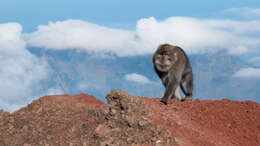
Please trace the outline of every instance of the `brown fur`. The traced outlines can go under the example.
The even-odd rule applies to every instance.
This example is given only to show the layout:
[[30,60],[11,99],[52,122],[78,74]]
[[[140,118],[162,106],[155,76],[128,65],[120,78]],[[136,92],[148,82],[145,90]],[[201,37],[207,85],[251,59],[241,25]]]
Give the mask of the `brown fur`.
[[[182,101],[182,99],[179,93],[179,88],[181,88],[185,95],[185,99],[193,99],[193,79],[192,70],[188,57],[184,51],[184,50],[177,46],[173,46],[169,44],[161,44],[157,49],[153,56],[153,60],[152,58],[154,68],[157,74],[160,78],[162,82],[166,89],[163,98],[160,100],[164,103],[167,104],[168,99],[172,99],[177,98],[178,101]],[[184,88],[184,86],[186,88],[186,92]]]

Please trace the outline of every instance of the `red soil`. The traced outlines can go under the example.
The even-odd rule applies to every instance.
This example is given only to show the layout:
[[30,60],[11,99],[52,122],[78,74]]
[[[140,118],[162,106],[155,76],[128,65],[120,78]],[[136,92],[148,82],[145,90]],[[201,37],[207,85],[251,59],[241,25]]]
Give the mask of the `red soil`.
[[[85,94],[80,94],[76,95],[54,95],[49,97],[53,98],[57,98],[55,99],[69,102],[74,102],[83,104],[87,104],[88,106],[88,108],[95,109],[102,109],[105,105],[104,103],[95,97],[91,95]],[[47,98],[46,96],[45,98]]]
[[[169,130],[177,144],[183,146],[215,146],[219,145],[224,146],[260,146],[260,104],[250,101],[234,101],[226,99],[218,100],[201,100],[178,102],[172,100],[166,105],[162,105],[159,98],[138,98],[138,97],[126,102],[119,101],[120,105],[128,108],[131,107],[134,109],[137,100],[144,101],[144,106],[148,108],[148,118],[144,114],[144,119],[149,118],[157,125]],[[93,140],[93,135],[98,132],[97,127],[102,127],[107,119],[108,107],[114,106],[111,101],[111,105],[107,105],[93,96],[81,94],[79,95],[62,95],[46,96],[34,101],[27,106],[11,114],[0,110],[0,145],[41,145],[45,144],[54,145],[89,145],[89,141]],[[133,116],[126,119],[132,120],[135,115],[142,115],[141,111],[132,110],[127,116]],[[117,117],[110,115],[111,121],[116,123]],[[118,96],[125,96],[122,100],[129,97],[118,91]],[[121,113],[126,111],[117,111],[111,111],[109,112]],[[95,143],[98,139],[94,139]],[[137,107],[141,109],[143,107]]]
[[34,101],[26,107],[23,108],[11,114],[4,112],[0,110],[0,146],[25,146],[48,145],[52,146],[61,145],[68,145],[81,146],[89,141],[89,138],[93,135],[96,128],[104,119],[102,112],[105,106],[105,104],[96,98],[92,96],[82,94],[73,96],[69,95],[58,95],[48,96],[42,97]]
[[256,146],[260,145],[260,104],[250,101],[234,101],[226,99],[218,100],[215,101],[211,100],[207,100],[199,101],[201,100],[189,101],[181,102],[171,101],[166,105],[159,104],[160,99],[145,98],[145,100],[149,106],[152,112],[152,116],[156,123],[164,126],[170,129],[172,133],[179,141],[181,145],[185,145],[189,146],[191,145],[200,146],[223,145],[229,146],[233,145],[238,146]]

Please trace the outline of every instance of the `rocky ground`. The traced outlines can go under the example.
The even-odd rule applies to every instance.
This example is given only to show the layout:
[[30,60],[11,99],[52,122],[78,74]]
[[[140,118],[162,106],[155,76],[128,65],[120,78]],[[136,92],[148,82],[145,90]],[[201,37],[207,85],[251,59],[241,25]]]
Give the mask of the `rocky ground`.
[[187,146],[214,146],[218,145],[225,146],[256,146],[260,145],[260,104],[250,101],[234,101],[224,98],[220,100],[201,100],[178,102],[174,101],[170,101],[168,105],[162,105],[159,98],[145,97],[147,98],[132,96],[125,92],[120,90],[113,90],[106,96],[108,104],[105,104],[96,98],[87,94],[73,95],[46,96],[34,101],[27,106],[13,113],[8,113],[0,110],[0,145],[3,146],[60,146],[66,145],[71,146],[100,146],[111,145],[122,146],[129,145],[136,146],[140,145],[145,146],[172,146],[176,145]]

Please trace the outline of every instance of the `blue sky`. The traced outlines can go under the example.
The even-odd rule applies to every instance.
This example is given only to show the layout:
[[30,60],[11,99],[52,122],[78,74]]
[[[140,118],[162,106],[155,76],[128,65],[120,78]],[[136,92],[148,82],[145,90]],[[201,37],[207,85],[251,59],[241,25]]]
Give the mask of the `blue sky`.
[[[97,0],[93,1],[79,0],[74,1],[62,0],[47,0],[43,1],[29,0],[2,0],[0,3],[0,83],[5,83],[0,85],[0,107],[11,111],[29,102],[36,97],[51,94],[60,94],[65,93],[55,86],[49,87],[41,87],[41,85],[53,77],[53,70],[50,69],[51,63],[46,60],[45,56],[37,56],[40,52],[49,51],[54,51],[59,55],[67,51],[84,52],[100,57],[108,58],[112,56],[121,58],[147,56],[139,60],[145,59],[154,52],[157,46],[162,43],[169,43],[181,46],[189,55],[223,51],[227,52],[227,54],[239,57],[255,65],[255,67],[242,68],[232,75],[229,75],[239,78],[247,78],[260,79],[260,69],[256,67],[260,65],[260,0],[221,0],[217,1],[201,0],[194,1],[188,0],[166,0],[162,1],[154,0],[131,1],[109,0]],[[128,72],[132,69],[127,67],[128,71],[123,70],[122,79],[127,81],[136,83],[129,85],[134,88],[138,83],[141,88],[146,83],[148,89],[152,85],[161,87],[160,81],[154,81],[149,74],[146,76],[136,72]],[[82,77],[84,80],[76,85],[81,89],[94,88],[104,88],[97,85],[94,87],[89,86],[95,82],[95,72],[87,72],[90,68],[83,68]],[[98,80],[107,89],[111,89],[107,85],[105,79],[109,79],[109,75],[115,76],[108,66],[101,65],[100,72],[109,74]],[[70,72],[70,68],[63,62],[59,62],[63,70]],[[84,64],[72,64],[72,66],[84,67]],[[87,76],[92,79],[90,83],[84,76]],[[71,63],[71,57],[66,61]],[[143,92],[140,87],[138,92]],[[89,58],[88,62],[94,61]],[[118,65],[114,61],[114,66]]]
[[60,21],[70,19],[79,19],[108,26],[127,28],[133,29],[139,19],[153,16],[158,19],[163,19],[174,16],[184,16],[200,18],[233,18],[240,19],[239,17],[223,15],[223,11],[230,8],[256,8],[260,7],[260,0],[221,0],[217,1],[199,0],[194,1],[188,0],[165,0],[161,1],[155,0],[141,0],[143,1],[135,0],[130,1],[112,0],[108,1],[106,0],[97,0],[93,1],[85,0],[78,0],[74,1],[70,0],[46,0],[42,1],[28,0],[23,1],[19,0],[2,0],[0,3],[0,23],[11,22],[18,22],[22,24],[24,32],[29,32],[33,31],[41,24],[46,24],[50,21]]

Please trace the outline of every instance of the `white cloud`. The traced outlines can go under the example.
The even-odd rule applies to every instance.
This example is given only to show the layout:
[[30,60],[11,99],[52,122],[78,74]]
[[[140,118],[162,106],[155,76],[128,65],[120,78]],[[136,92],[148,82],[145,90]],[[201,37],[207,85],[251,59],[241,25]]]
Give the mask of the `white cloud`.
[[[47,95],[60,95],[65,94],[63,90],[58,87],[56,87],[48,89],[46,96]],[[45,96],[45,95],[44,94],[44,96]]]
[[251,18],[260,18],[260,8],[230,8],[225,11],[228,13],[229,13],[237,15],[241,15],[242,17]]
[[228,52],[229,54],[238,55],[244,54],[248,52],[248,48],[247,48],[243,46],[236,46],[238,47],[233,47],[229,48]]
[[247,48],[253,49],[260,45],[259,32],[260,34],[260,21],[238,21],[226,20],[204,19],[200,19],[185,17],[171,17],[160,22],[153,17],[148,18],[140,19],[137,23],[135,31],[124,30],[120,29],[114,29],[87,22],[79,20],[70,20],[54,22],[51,22],[47,25],[43,25],[39,26],[37,31],[29,34],[25,34],[24,37],[28,44],[33,47],[39,47],[49,49],[61,50],[68,49],[78,49],[85,50],[89,52],[104,53],[113,53],[119,56],[141,55],[153,53],[158,45],[162,43],[169,43],[180,46],[185,49],[188,53],[200,53],[210,51],[214,51],[226,48],[230,53],[237,54],[246,53]]
[[260,67],[260,56],[256,57],[254,57],[249,60],[249,62],[256,66]]
[[241,69],[233,75],[234,77],[247,78],[260,78],[260,68],[243,68]]
[[[243,46],[245,48],[255,48],[260,45],[259,35],[252,36],[252,33],[256,34],[260,32],[260,21],[253,21],[243,22],[228,20],[201,19],[197,19],[185,17],[172,17],[160,22],[153,18],[140,20],[137,26],[137,30],[143,40],[145,40],[150,43],[157,42],[157,44],[164,42],[167,42],[178,45],[182,47],[189,53],[198,53],[210,51],[215,51],[219,49],[227,49],[231,53],[240,54],[236,52],[241,52],[240,46]],[[247,50],[243,49],[243,53]],[[238,50],[234,48],[239,48]]]
[[252,58],[248,61],[254,64],[260,64],[260,56]]
[[105,53],[109,52],[116,53],[120,55],[127,54],[131,54],[132,48],[135,45],[133,41],[135,36],[134,32],[126,30],[108,28],[95,24],[78,20],[66,20],[68,21],[57,22],[55,23],[51,22],[46,26],[43,25],[39,26],[37,31],[30,34],[25,34],[24,37],[29,45],[32,46],[50,49],[64,50],[65,49],[74,49],[74,48],[86,50],[90,52],[98,52]]
[[125,75],[125,79],[128,81],[139,83],[144,84],[152,83],[152,81],[151,81],[146,77],[142,75],[135,73],[130,73],[132,74],[127,74]]
[[[26,48],[26,43],[21,39],[21,35],[22,27],[19,23],[9,23],[5,24],[0,24],[0,94],[0,99],[1,101],[0,108],[11,109],[8,107],[18,107],[17,103],[21,103],[34,95],[33,90],[41,85],[37,84],[42,80],[46,79],[48,75],[47,63],[44,62],[35,56],[30,53]],[[11,105],[15,103],[15,106]]]
[[2,101],[0,98],[0,104],[1,102],[0,109],[4,109],[2,110],[9,112],[13,112],[21,108],[22,107],[24,107],[28,104],[26,103],[20,103],[16,102],[15,104],[15,102],[11,104],[5,101]]

